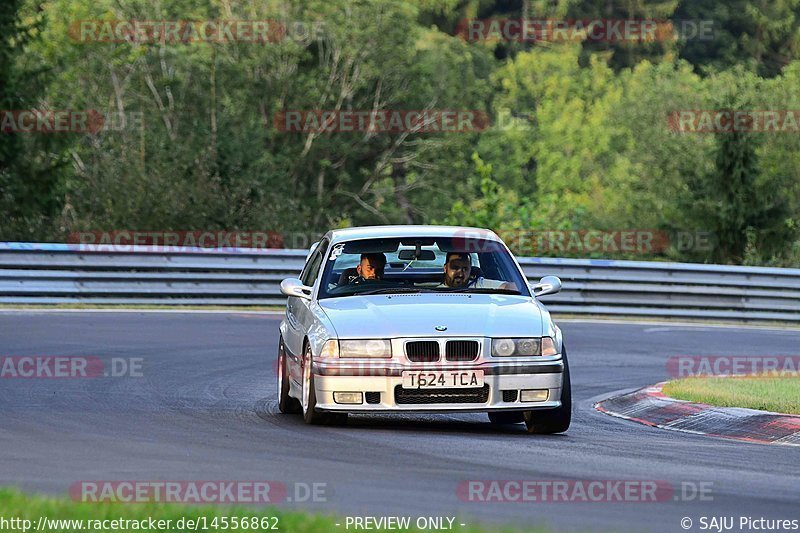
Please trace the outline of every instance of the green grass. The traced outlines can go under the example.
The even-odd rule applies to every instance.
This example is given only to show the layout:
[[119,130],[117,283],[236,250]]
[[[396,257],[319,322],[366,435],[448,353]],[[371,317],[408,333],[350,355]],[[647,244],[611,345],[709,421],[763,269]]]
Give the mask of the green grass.
[[778,376],[760,375],[758,376],[708,377],[690,377],[668,382],[663,388],[664,394],[674,398],[724,407],[742,407],[791,414],[800,414],[800,376]]
[[[196,531],[193,527],[177,528],[176,523],[181,519],[202,520],[204,516],[210,532],[238,531],[272,531],[268,529],[236,528],[210,528],[215,517],[236,517],[240,520],[245,517],[277,517],[277,528],[273,531],[307,533],[326,533],[339,531],[346,533],[344,518],[333,515],[315,515],[300,511],[270,508],[198,506],[157,503],[128,504],[122,503],[82,503],[63,498],[56,498],[26,494],[16,489],[0,489],[0,519],[20,518],[30,520],[33,524],[29,527],[34,531],[40,517],[64,520],[94,520],[112,520],[116,519],[145,520],[151,517],[156,520],[172,520],[171,529],[158,529],[149,531],[175,532]],[[523,530],[474,524],[467,520],[457,518],[454,524],[454,531],[461,533],[511,533]],[[46,533],[68,533],[93,530],[85,525],[83,530],[64,526],[46,529]],[[534,533],[545,533],[550,530],[529,528],[523,531]],[[118,533],[136,530],[132,528],[126,529],[104,529]],[[22,531],[19,527],[13,529],[0,527],[1,531]],[[401,516],[411,516],[412,524],[418,515],[407,513]],[[363,512],[356,516],[381,516]],[[203,523],[199,522],[198,530],[203,532]],[[466,527],[459,527],[460,522],[466,523]],[[350,531],[355,531],[351,525]]]

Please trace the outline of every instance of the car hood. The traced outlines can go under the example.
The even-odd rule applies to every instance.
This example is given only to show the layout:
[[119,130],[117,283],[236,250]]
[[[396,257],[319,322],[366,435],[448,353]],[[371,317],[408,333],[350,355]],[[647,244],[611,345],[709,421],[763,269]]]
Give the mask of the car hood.
[[[341,297],[321,300],[319,304],[331,321],[339,338],[382,338],[448,336],[478,336],[491,337],[542,336],[543,328],[541,311],[531,298],[519,296],[498,294],[470,294],[419,293],[415,294],[403,294]],[[447,330],[443,332],[435,331],[435,326],[446,326]]]

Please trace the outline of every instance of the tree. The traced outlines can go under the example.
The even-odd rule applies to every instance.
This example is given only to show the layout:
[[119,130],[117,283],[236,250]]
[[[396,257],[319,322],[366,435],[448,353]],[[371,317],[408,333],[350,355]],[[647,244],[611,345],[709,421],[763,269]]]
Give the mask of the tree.
[[[0,209],[4,213],[5,222],[0,228],[0,239],[28,239],[50,231],[62,205],[60,193],[61,181],[58,174],[51,170],[63,164],[63,152],[64,140],[54,136],[23,136],[15,131],[2,131],[0,135]],[[39,98],[43,90],[45,69],[27,64],[25,54],[26,47],[36,40],[44,21],[34,12],[26,23],[21,22],[23,0],[4,0],[0,5],[0,111],[15,111],[31,109],[41,103]]]
[[[703,220],[715,235],[715,245],[709,258],[714,262],[739,264],[746,260],[746,254],[766,259],[779,252],[791,239],[794,228],[788,222],[790,215],[787,198],[779,192],[782,188],[778,178],[765,179],[761,174],[757,152],[758,147],[752,133],[739,131],[718,134],[714,169],[700,184],[694,184],[695,203],[693,210],[696,216]],[[728,97],[726,109],[750,109],[748,103],[734,104],[734,97]]]
[[733,0],[725,2],[714,0],[683,0],[675,13],[677,19],[704,20],[713,22],[714,31],[712,39],[692,39],[682,43],[680,55],[701,70],[720,70],[742,64],[752,71],[766,77],[776,76],[800,52],[800,0]]
[[[358,225],[380,222],[423,222],[446,211],[464,188],[459,186],[478,134],[391,132],[284,132],[275,127],[274,118],[281,112],[296,110],[486,110],[490,97],[489,75],[494,65],[490,52],[418,23],[419,10],[414,3],[384,0],[369,2],[343,0],[294,3],[262,2],[234,5],[216,0],[172,2],[167,5],[137,2],[49,0],[45,7],[51,18],[45,40],[35,51],[54,64],[63,65],[47,93],[62,108],[99,109],[104,115],[142,113],[143,127],[74,138],[71,154],[74,164],[65,170],[74,216],[67,231],[110,228],[208,228],[318,231],[346,220]],[[297,21],[316,31],[304,37],[293,33],[271,43],[76,42],[66,31],[76,20],[120,20],[277,20],[291,29]],[[427,7],[438,9],[439,1],[420,2]]]
[[[678,0],[608,0],[601,2],[590,0],[560,0],[568,5],[567,17],[571,19],[594,19],[656,21],[661,24],[671,18],[678,4]],[[652,41],[602,40],[598,41],[584,40],[583,45],[582,64],[588,64],[592,54],[602,53],[608,57],[609,66],[618,71],[624,68],[630,68],[645,60],[655,63],[665,60],[670,61],[676,52],[676,41],[670,36],[666,36],[659,27],[656,39]]]

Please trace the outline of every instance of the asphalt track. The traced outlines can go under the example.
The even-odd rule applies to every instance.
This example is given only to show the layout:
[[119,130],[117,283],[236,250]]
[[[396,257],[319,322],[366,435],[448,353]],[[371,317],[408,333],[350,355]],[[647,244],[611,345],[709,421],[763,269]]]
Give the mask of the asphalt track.
[[[666,378],[666,358],[675,355],[796,355],[800,349],[799,331],[670,325],[570,322],[561,323],[570,351],[575,407],[572,428],[563,436],[528,436],[521,426],[491,427],[482,415],[356,416],[343,428],[305,426],[299,417],[277,413],[274,368],[279,316],[240,313],[120,313],[15,311],[0,313],[0,355],[51,355],[143,358],[142,377],[79,379],[1,379],[0,389],[0,484],[62,496],[78,480],[268,480],[327,484],[327,502],[284,504],[318,512],[334,511],[343,515],[459,516],[462,523],[543,524],[557,529],[604,531],[681,531],[680,518],[691,517],[698,532],[700,516],[744,516],[800,520],[800,449],[744,443],[656,429],[606,416],[593,410],[591,403],[616,391],[633,389]],[[711,484],[713,501],[522,503],[464,502],[455,493],[462,480],[556,480],[664,480],[678,487],[685,482]]]

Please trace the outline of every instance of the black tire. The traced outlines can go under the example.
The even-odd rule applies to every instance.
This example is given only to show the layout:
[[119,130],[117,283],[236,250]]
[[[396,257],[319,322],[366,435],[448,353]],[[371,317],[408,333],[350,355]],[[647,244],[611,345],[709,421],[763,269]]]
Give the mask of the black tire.
[[309,407],[307,411],[303,413],[304,420],[307,424],[314,425],[341,425],[346,424],[348,416],[347,413],[330,413],[316,410],[316,396],[314,386],[313,373],[310,380],[309,401]]
[[324,424],[326,421],[325,413],[316,410],[316,397],[314,385],[314,379],[312,373],[308,384],[309,390],[308,407],[303,413],[303,417],[306,424],[317,425]]
[[310,346],[306,344],[303,363],[304,367],[304,381],[308,381],[308,404],[307,409],[303,412],[303,416],[305,423],[313,425],[335,425],[347,423],[347,413],[328,413],[316,410],[316,397],[313,372],[311,372],[312,354]]
[[488,415],[489,419],[492,424],[504,425],[509,424],[516,424],[524,422],[524,416],[522,411],[502,412],[489,412]]
[[281,338],[279,342],[278,355],[278,372],[279,409],[281,413],[288,414],[297,414],[302,412],[302,407],[299,401],[289,395],[288,367],[288,363],[285,351],[285,347]]
[[528,433],[535,434],[552,434],[565,432],[569,428],[571,421],[571,382],[566,348],[563,346],[562,357],[564,364],[564,369],[561,393],[561,407],[553,409],[526,411],[524,413],[524,418]]

